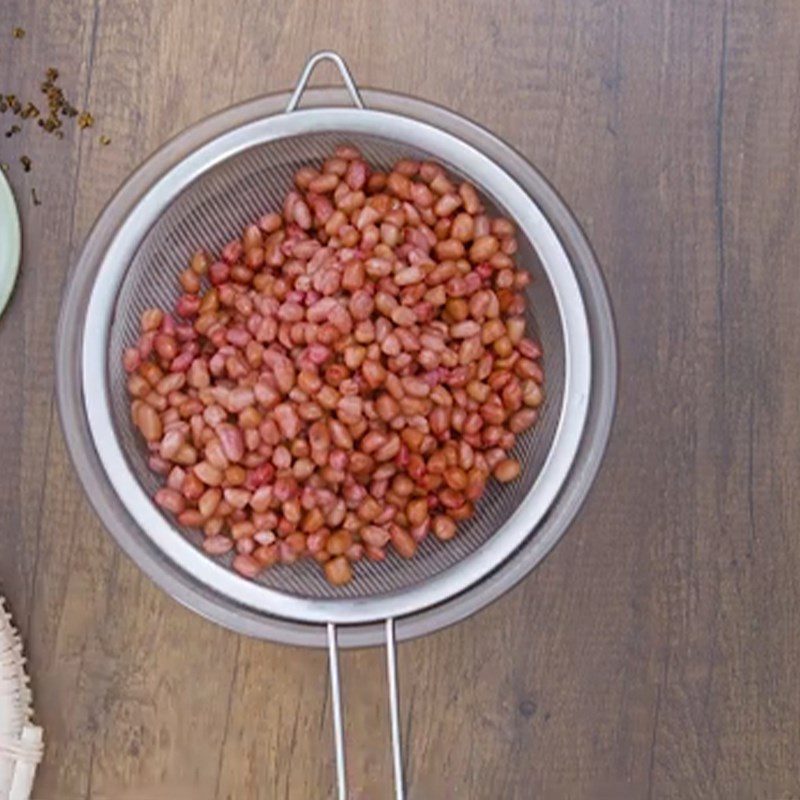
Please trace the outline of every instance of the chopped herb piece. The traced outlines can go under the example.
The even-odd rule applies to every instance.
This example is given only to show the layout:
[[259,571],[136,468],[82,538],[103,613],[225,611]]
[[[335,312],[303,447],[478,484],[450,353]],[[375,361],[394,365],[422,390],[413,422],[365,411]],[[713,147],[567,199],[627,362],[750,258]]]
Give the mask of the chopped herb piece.
[[21,131],[21,127],[15,124],[11,126],[5,134],[6,138],[10,138],[15,134]]
[[12,34],[13,38],[17,39],[21,39],[25,37],[26,32],[23,28],[19,27],[14,27],[12,30]]
[[101,135],[99,139],[101,145],[106,146],[110,144],[111,140],[109,136],[105,135]]
[[[62,129],[67,118],[75,118],[80,129],[93,127],[95,123],[93,115],[88,111],[81,112],[65,97],[64,90],[55,83],[59,77],[59,70],[50,66],[45,73],[45,78],[40,85],[41,92],[46,96],[47,106],[44,112],[32,101],[23,102],[16,94],[0,94],[0,114],[9,111],[23,119],[36,119],[37,126],[60,139],[64,137]],[[6,134],[9,138],[21,129],[17,126],[13,126]],[[102,145],[110,143],[109,137],[100,137]]]
[[23,155],[20,159],[24,172],[30,172],[32,164],[31,160],[27,155]]
[[32,187],[31,190],[32,199],[34,206],[40,206],[42,203],[38,196],[37,195],[35,187]]
[[27,104],[21,113],[22,118],[25,119],[32,117],[38,117],[40,113],[39,109],[32,102],[28,102]]

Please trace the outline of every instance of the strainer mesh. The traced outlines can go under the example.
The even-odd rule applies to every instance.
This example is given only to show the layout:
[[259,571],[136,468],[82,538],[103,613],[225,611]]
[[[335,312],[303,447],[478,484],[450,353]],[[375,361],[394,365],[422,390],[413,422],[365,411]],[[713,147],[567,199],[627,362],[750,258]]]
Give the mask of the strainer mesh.
[[[154,493],[162,480],[147,469],[147,449],[130,421],[130,405],[121,358],[123,350],[138,339],[140,314],[147,307],[171,308],[179,291],[177,275],[186,265],[191,254],[200,247],[216,253],[245,226],[269,210],[280,210],[296,169],[307,164],[319,165],[340,144],[353,144],[359,148],[373,167],[386,170],[399,158],[429,159],[426,153],[384,136],[353,134],[343,131],[289,137],[257,145],[211,168],[184,190],[142,239],[124,277],[114,309],[107,366],[109,391],[116,432],[134,475],[149,494]],[[410,587],[444,571],[478,548],[500,528],[530,490],[546,458],[558,424],[563,392],[564,350],[559,313],[546,275],[530,242],[520,233],[517,263],[531,271],[535,280],[528,289],[528,329],[542,342],[546,367],[546,401],[537,426],[519,438],[514,454],[522,464],[521,476],[511,484],[501,485],[492,479],[472,518],[459,526],[459,536],[445,544],[429,535],[413,560],[402,559],[391,551],[384,563],[361,562],[355,565],[355,580],[343,587],[331,587],[317,564],[309,561],[266,569],[258,579],[261,584],[288,594],[316,599],[374,597]],[[199,547],[202,532],[176,529]],[[508,215],[492,201],[491,191],[479,186],[490,207]],[[454,165],[444,164],[452,174],[466,178]],[[222,557],[227,564],[233,556]]]

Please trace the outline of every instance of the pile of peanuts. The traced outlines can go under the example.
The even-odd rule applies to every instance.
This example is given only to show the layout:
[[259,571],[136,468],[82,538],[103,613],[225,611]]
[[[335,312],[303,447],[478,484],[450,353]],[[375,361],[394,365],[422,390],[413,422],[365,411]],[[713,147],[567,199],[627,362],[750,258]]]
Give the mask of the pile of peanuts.
[[338,586],[351,580],[354,561],[385,559],[389,545],[401,556],[410,559],[429,532],[444,541],[456,536],[458,522],[471,516],[490,476],[505,483],[520,475],[520,463],[509,455],[517,436],[535,423],[543,397],[540,347],[525,335],[524,293],[530,274],[515,267],[516,242],[511,221],[489,217],[473,185],[453,182],[437,163],[400,160],[389,174],[372,170],[356,149],[343,145],[320,168],[302,167],[280,213],[268,213],[223,248],[218,261],[199,250],[179,277],[182,290],[171,313],[153,307],[142,314],[140,340],[123,353],[133,421],[148,444],[150,468],[166,480],[153,499],[183,526],[203,529],[205,551],[216,556],[235,549],[232,567],[252,579],[268,566],[310,557],[322,564],[328,581]]

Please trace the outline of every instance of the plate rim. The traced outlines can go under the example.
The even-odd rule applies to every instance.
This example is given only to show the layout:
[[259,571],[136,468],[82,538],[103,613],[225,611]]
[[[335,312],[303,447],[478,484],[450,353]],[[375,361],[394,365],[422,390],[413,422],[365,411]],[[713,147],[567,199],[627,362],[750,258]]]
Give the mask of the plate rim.
[[21,257],[21,228],[19,212],[13,190],[6,176],[0,170],[0,230],[3,234],[0,238],[0,317],[3,314],[12,296],[18,275]]

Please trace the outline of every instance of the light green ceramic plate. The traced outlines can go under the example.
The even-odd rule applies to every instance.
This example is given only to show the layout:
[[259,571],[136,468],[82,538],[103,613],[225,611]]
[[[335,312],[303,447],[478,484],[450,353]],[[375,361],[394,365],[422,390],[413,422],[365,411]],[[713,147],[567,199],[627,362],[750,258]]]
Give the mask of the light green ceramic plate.
[[19,266],[20,256],[20,227],[19,218],[15,201],[12,191],[4,175],[0,171],[0,314],[1,316],[10,297],[16,278]]

